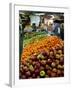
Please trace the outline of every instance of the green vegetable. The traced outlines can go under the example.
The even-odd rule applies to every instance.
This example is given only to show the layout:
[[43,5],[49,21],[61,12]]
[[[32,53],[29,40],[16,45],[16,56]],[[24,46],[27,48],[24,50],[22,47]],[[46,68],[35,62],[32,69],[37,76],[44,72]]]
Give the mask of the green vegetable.
[[25,34],[23,40],[23,47],[24,47],[29,44],[32,43],[36,42],[43,38],[44,37],[46,37],[46,34],[44,33],[39,33],[37,34],[32,35],[28,34]]

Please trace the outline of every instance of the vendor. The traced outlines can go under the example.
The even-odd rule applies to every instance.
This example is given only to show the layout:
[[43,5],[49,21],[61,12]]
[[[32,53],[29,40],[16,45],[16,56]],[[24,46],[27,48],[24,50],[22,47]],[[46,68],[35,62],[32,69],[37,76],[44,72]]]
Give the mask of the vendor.
[[53,24],[53,31],[55,35],[60,36],[60,21],[59,20],[55,20]]

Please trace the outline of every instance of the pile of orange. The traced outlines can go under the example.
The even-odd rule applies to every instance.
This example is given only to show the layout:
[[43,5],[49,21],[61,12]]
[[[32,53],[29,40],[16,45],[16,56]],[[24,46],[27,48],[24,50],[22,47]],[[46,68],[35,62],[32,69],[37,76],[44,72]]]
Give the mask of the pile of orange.
[[37,53],[41,52],[43,50],[47,51],[53,47],[54,47],[59,44],[59,45],[63,46],[63,41],[59,38],[56,36],[48,36],[46,37],[45,37],[36,42],[26,45],[26,46],[23,50],[21,57],[21,61],[24,61],[28,59],[28,57],[29,57],[34,54]]

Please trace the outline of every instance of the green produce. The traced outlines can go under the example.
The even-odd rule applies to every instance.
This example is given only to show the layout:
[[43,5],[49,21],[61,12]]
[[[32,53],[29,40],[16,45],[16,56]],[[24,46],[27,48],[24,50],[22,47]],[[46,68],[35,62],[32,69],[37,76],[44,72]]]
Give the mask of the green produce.
[[37,57],[37,59],[41,59],[41,60],[45,58],[42,54],[39,54]]
[[41,77],[45,76],[45,71],[41,70],[43,71],[40,71],[40,75]]
[[34,69],[32,65],[29,66],[30,71],[34,71]]

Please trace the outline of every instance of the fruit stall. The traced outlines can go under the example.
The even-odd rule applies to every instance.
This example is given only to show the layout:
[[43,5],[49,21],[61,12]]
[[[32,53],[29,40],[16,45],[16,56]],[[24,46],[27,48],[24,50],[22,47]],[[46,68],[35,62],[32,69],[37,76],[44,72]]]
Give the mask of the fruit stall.
[[[64,40],[59,36],[55,34],[49,35],[48,36],[48,32],[46,30],[42,29],[42,31],[32,31],[25,32],[23,31],[20,35],[20,47],[21,45],[20,49],[21,49],[20,55],[20,59],[19,62],[20,60],[19,71],[19,78],[22,79],[28,79],[43,78],[47,78],[60,77],[64,77]],[[24,26],[24,30],[28,29],[27,28],[27,27],[31,30],[31,25],[30,27],[28,26],[25,28]],[[36,25],[34,24],[33,24],[35,29],[38,30],[39,30],[39,28],[34,26]],[[37,15],[37,19],[39,14],[39,13],[35,14]],[[43,15],[39,18],[41,18],[42,21]],[[30,23],[30,20],[27,20],[27,22],[29,21]],[[46,15],[43,16],[46,18]],[[25,20],[28,18],[24,19]],[[37,23],[38,25],[38,20]],[[44,26],[46,25],[45,23]],[[32,13],[31,14],[32,16]],[[29,23],[28,24],[29,26]],[[41,27],[40,28],[41,30]]]
[[37,78],[52,77],[63,77],[64,75],[64,43],[61,39],[56,36],[45,36],[43,37],[38,39],[35,41],[34,39],[34,42],[29,43],[24,47],[21,58],[20,69],[20,78],[22,79],[33,78]]

